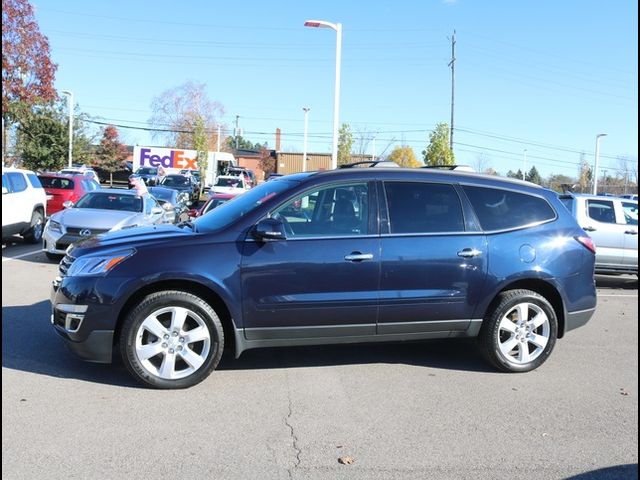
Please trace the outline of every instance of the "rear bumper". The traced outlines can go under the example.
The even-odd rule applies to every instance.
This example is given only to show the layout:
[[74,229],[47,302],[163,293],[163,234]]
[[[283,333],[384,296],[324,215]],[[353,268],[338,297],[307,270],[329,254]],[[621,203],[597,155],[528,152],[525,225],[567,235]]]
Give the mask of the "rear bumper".
[[578,328],[584,325],[588,322],[595,312],[596,308],[593,308],[579,311],[571,312],[567,312],[565,319],[565,332]]

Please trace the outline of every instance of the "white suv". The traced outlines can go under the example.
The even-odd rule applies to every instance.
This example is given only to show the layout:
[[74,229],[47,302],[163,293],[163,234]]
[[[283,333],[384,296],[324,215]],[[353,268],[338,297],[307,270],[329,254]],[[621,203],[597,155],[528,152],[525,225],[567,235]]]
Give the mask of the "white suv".
[[36,174],[32,171],[3,167],[2,172],[2,239],[18,233],[29,243],[37,243],[41,241],[46,213],[46,194]]
[[596,259],[595,270],[599,273],[628,273],[637,275],[638,271],[638,201],[610,196],[601,196],[578,194],[563,194],[559,196],[562,202],[576,218],[580,226],[589,234],[596,246]]

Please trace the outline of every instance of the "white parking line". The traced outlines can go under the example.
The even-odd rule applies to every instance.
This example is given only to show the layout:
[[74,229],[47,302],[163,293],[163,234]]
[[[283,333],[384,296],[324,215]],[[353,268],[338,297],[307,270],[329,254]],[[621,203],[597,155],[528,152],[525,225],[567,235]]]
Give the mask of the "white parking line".
[[638,297],[638,294],[597,294],[597,297]]
[[7,261],[18,259],[36,254],[41,252],[41,250],[37,250],[35,251],[34,251],[18,255],[11,257],[6,257],[2,259],[2,261],[3,263]]

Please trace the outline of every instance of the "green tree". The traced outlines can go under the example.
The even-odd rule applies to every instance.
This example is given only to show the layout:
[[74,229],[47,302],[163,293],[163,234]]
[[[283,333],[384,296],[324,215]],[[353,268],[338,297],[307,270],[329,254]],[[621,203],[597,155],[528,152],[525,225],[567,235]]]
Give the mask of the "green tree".
[[535,166],[532,166],[532,167],[529,172],[525,175],[525,179],[526,181],[540,185],[542,184],[542,179],[540,175]]
[[117,170],[121,167],[122,162],[126,160],[128,153],[126,145],[120,142],[118,132],[115,126],[109,125],[103,129],[102,139],[101,139],[96,152],[96,156],[100,167],[109,173],[109,179],[110,187],[113,187],[113,172]]
[[[257,142],[253,143],[249,140],[241,136],[238,136],[238,149],[249,150],[254,150],[259,151],[261,150],[266,146]],[[228,148],[232,149],[236,149],[236,137],[231,136],[226,138],[225,142]]]
[[506,175],[508,178],[512,178],[522,180],[523,178],[523,174],[520,168],[519,170],[518,168],[517,172],[513,172],[512,170],[509,170]]
[[353,143],[353,136],[349,124],[343,123],[339,129],[338,142],[337,162],[339,166],[340,165],[351,163],[352,159],[351,155]]
[[60,111],[50,106],[22,112],[21,121],[18,125],[17,134],[18,138],[17,145],[24,167],[35,171],[52,170],[58,170],[66,164],[68,156],[68,127]]
[[415,154],[412,148],[408,146],[396,146],[387,159],[396,163],[402,167],[406,167],[415,168],[421,166],[420,162],[416,158]]
[[424,162],[427,165],[435,166],[440,165],[453,165],[455,162],[455,158],[453,152],[449,146],[450,131],[448,123],[439,123],[429,137],[429,144],[426,149],[422,151]]

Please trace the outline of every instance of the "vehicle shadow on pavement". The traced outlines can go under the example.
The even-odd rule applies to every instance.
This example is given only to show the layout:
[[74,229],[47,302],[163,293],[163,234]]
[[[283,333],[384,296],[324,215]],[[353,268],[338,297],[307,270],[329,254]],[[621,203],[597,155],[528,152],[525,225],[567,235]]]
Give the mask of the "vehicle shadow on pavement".
[[[449,370],[496,372],[480,356],[473,342],[468,339],[455,339],[385,344],[361,344],[272,348],[247,351],[237,360],[226,354],[218,368],[224,370],[268,369],[349,365],[354,364],[403,364]],[[50,302],[44,301],[32,305],[2,307],[2,364],[4,368],[63,378],[68,378],[123,387],[144,388],[132,379],[119,360],[109,365],[89,363],[79,359],[67,349],[50,324]]]
[[107,365],[84,362],[76,357],[67,349],[50,324],[51,305],[49,301],[43,301],[33,305],[2,307],[2,367],[61,378],[70,378],[93,382],[126,387],[143,388],[131,378],[121,362]]
[[566,480],[612,480],[617,479],[638,480],[638,463],[635,464],[627,464],[614,466],[590,471],[566,478]]
[[631,290],[631,289],[636,290],[638,289],[638,277],[631,275],[621,275],[617,276],[613,275],[595,275],[596,285],[597,288],[605,288]]
[[267,369],[309,367],[354,365],[361,364],[403,364],[455,371],[497,372],[482,359],[473,339],[448,339],[423,341],[370,344],[354,344],[272,348],[244,351],[239,359],[234,359],[230,356],[224,356],[218,370]]

